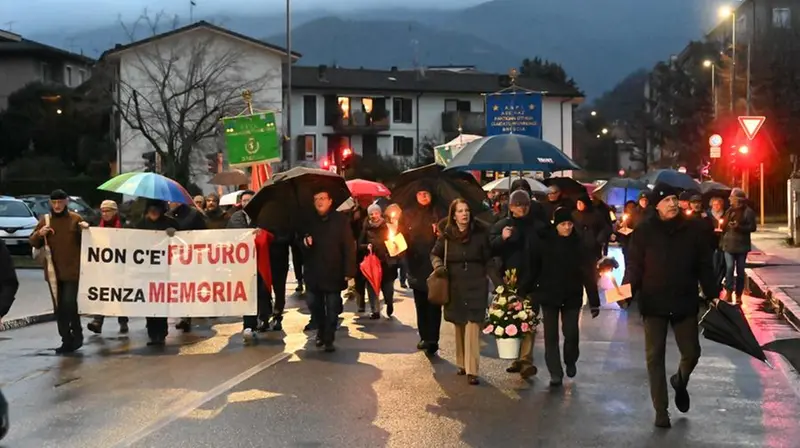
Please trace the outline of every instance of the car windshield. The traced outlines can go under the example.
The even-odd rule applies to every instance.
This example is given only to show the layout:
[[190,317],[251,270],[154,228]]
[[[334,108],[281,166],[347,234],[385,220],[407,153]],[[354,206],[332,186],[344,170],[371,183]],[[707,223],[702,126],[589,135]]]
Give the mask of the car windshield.
[[24,202],[16,201],[0,201],[0,217],[12,217],[14,218],[31,217],[32,213],[28,207]]

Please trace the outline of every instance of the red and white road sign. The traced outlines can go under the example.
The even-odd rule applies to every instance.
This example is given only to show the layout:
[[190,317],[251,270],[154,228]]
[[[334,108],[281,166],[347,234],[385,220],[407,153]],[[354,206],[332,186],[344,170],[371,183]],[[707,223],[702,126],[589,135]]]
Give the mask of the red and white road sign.
[[749,140],[753,140],[763,125],[766,119],[766,116],[739,116],[738,119],[742,128]]

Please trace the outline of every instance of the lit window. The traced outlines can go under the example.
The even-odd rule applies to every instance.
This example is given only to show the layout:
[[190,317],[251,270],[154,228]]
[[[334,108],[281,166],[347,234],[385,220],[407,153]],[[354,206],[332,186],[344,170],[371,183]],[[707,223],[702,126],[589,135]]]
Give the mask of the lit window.
[[350,98],[346,97],[339,97],[338,99],[338,103],[342,114],[342,118],[345,119],[349,119],[350,117]]

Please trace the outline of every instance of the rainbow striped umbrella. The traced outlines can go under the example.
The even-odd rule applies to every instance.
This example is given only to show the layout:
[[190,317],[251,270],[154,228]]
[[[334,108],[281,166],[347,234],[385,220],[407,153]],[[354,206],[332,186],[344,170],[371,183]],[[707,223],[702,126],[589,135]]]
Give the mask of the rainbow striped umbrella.
[[98,189],[122,194],[132,196],[181,203],[192,204],[192,197],[180,184],[173,180],[156,173],[142,172],[132,172],[119,175],[102,184]]

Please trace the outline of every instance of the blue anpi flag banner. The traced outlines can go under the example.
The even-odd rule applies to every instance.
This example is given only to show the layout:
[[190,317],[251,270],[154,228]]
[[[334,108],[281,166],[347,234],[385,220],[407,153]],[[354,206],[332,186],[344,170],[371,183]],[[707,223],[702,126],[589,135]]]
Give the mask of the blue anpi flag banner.
[[542,95],[538,93],[515,92],[509,93],[488,94],[486,102],[486,136],[505,134],[519,134],[542,139]]

